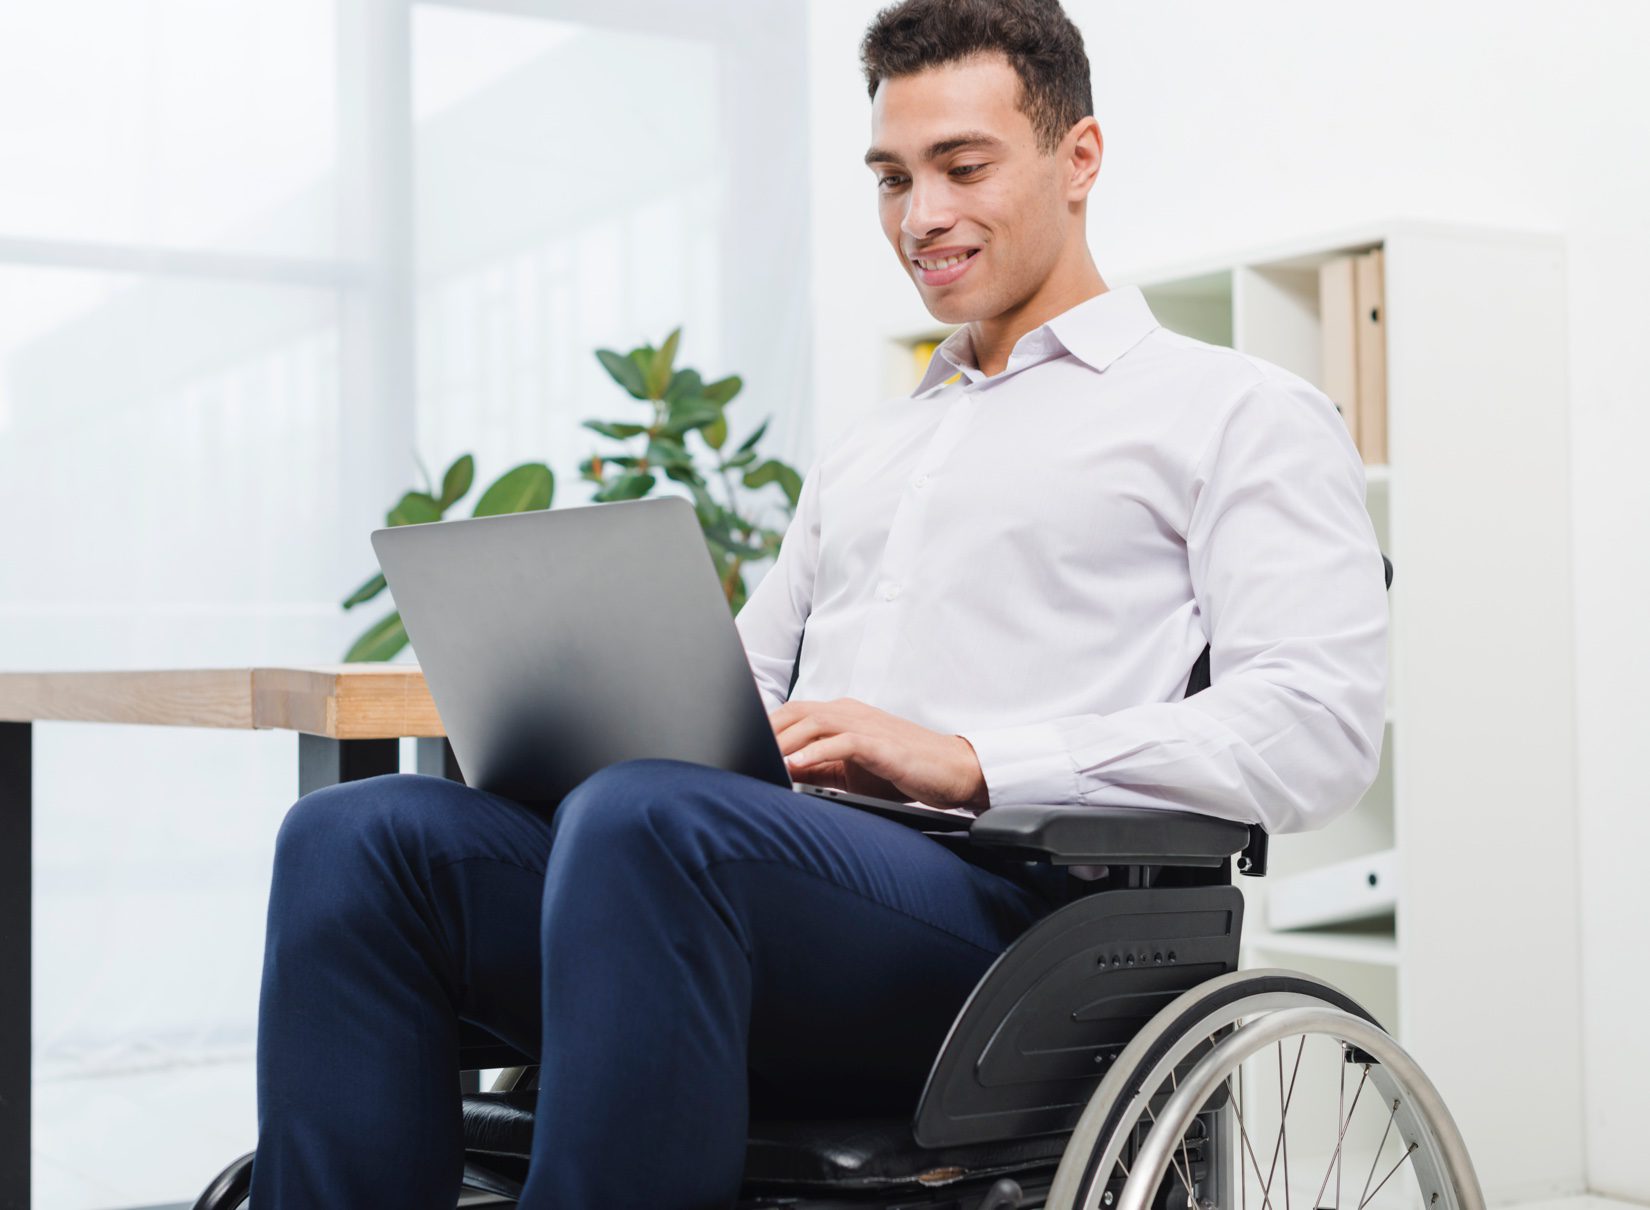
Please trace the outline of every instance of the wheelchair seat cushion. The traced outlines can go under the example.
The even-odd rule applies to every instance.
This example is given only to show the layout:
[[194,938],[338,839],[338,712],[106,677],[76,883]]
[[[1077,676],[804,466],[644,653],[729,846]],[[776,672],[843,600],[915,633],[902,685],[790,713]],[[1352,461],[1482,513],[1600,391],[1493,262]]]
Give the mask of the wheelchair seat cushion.
[[[751,1193],[795,1193],[936,1186],[959,1180],[1056,1164],[1067,1140],[1063,1135],[925,1149],[916,1144],[909,1118],[814,1121],[753,1122],[748,1134],[745,1185]],[[485,1155],[527,1157],[531,1150],[535,1093],[527,1090],[511,1093],[471,1093],[462,1098],[466,1150]]]
[[926,1149],[915,1143],[910,1118],[756,1122],[748,1132],[745,1184],[752,1192],[803,1192],[814,1190],[882,1189],[941,1185],[966,1178],[1020,1171],[1058,1161],[1067,1139],[1062,1135]]

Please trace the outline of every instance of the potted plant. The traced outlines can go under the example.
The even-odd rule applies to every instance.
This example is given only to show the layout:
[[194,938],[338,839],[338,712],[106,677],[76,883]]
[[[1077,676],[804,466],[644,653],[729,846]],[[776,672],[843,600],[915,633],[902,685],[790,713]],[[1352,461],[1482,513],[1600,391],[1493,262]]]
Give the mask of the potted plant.
[[[601,502],[642,498],[654,490],[660,474],[687,487],[731,610],[736,614],[748,595],[744,575],[747,565],[774,557],[799,497],[803,478],[797,470],[776,458],[762,458],[756,449],[768,430],[767,418],[732,453],[724,454],[729,432],[725,409],[742,389],[742,379],[733,375],[708,384],[692,369],[674,367],[681,331],[679,327],[657,348],[645,344],[622,354],[602,348],[595,355],[616,383],[650,410],[643,420],[585,421],[583,426],[619,444],[615,451],[591,456],[580,464],[581,478],[597,486],[592,499]],[[509,470],[483,492],[471,515],[476,517],[549,509],[555,481],[549,466],[532,461]],[[407,491],[385,517],[390,526],[438,521],[469,492],[474,480],[474,457],[465,453],[444,472],[439,491],[427,479],[424,489]],[[360,635],[344,657],[348,662],[389,660],[404,648],[408,640],[399,613],[392,612]],[[387,587],[381,572],[365,582],[341,603],[347,611],[374,599]],[[781,501],[763,500],[756,494],[771,484],[781,489]],[[734,475],[748,491],[743,497],[734,487]],[[770,504],[777,507],[777,521],[770,524]]]

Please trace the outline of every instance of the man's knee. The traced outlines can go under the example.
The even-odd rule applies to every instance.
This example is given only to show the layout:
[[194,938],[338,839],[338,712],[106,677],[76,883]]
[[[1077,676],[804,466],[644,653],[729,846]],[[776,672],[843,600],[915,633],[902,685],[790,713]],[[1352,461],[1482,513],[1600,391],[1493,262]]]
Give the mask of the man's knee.
[[303,872],[376,863],[393,854],[406,854],[427,845],[431,833],[455,807],[455,798],[464,795],[463,785],[438,778],[403,774],[392,774],[329,786],[300,798],[289,810],[276,838],[275,879]]
[[621,762],[603,769],[585,779],[565,798],[556,811],[554,849],[584,848],[601,857],[646,846],[682,856],[699,847],[694,839],[714,837],[724,831],[733,811],[727,786],[719,784],[736,776],[693,763],[667,759],[644,759]]

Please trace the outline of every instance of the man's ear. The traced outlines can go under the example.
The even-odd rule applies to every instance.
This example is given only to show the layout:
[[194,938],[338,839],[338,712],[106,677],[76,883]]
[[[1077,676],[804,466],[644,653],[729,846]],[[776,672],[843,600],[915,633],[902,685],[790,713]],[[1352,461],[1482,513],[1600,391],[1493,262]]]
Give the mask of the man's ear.
[[1069,168],[1066,184],[1068,202],[1080,202],[1085,200],[1094,185],[1100,168],[1103,152],[1103,137],[1096,118],[1091,115],[1083,118],[1070,129],[1062,141],[1061,162]]

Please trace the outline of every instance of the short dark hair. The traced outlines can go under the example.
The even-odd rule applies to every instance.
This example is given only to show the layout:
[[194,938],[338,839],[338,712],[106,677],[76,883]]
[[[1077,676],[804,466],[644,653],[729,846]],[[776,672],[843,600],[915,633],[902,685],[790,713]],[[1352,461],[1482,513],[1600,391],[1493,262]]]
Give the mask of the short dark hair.
[[1020,109],[1029,117],[1043,152],[1053,152],[1073,125],[1093,112],[1089,66],[1080,33],[1056,0],[905,0],[880,11],[867,30],[861,45],[861,60],[872,99],[882,81],[991,52],[1004,54],[1021,81]]

